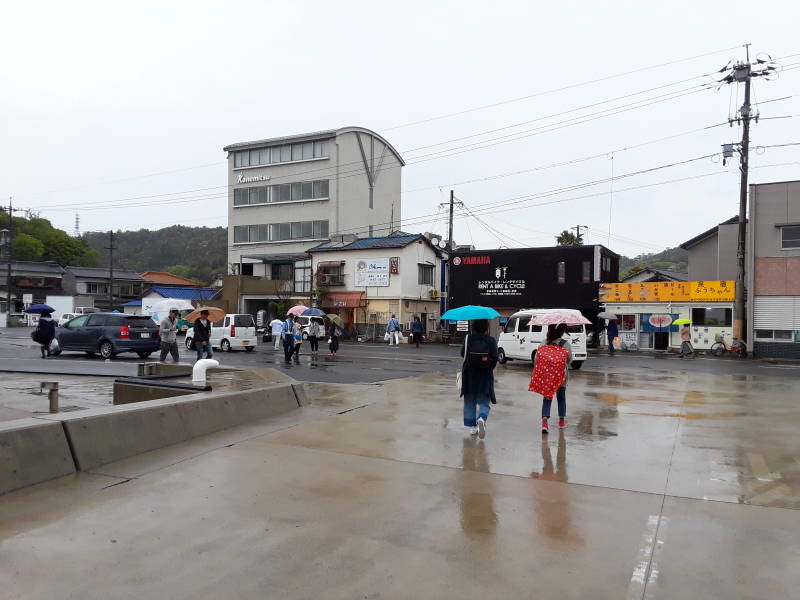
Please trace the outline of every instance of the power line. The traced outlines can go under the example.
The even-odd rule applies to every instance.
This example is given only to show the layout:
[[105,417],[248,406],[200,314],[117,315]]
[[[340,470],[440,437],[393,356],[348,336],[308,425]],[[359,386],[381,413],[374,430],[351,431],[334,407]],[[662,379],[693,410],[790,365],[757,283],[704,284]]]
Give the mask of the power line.
[[[535,135],[540,135],[566,127],[589,122],[599,119],[680,97],[708,89],[707,85],[701,85],[639,101],[625,105],[604,110],[525,131],[517,132],[503,136],[452,148],[445,149],[411,158],[406,162],[409,165],[463,153],[451,151],[456,150],[471,151],[519,140]],[[305,175],[333,170],[335,167],[328,166],[320,168],[303,171],[289,175],[273,177],[271,181],[282,179],[288,179],[296,181],[298,177]],[[352,173],[359,177],[364,171],[360,161],[352,161],[348,163],[343,163],[338,166],[360,165],[356,169],[344,172],[344,176]],[[653,90],[644,90],[586,106],[593,106],[644,93]],[[581,110],[586,107],[581,107],[567,111],[563,111],[535,119],[540,120]],[[230,185],[215,186],[187,191],[195,191],[228,188],[234,187]],[[489,134],[497,129],[477,133],[466,137],[474,137]],[[434,145],[442,145],[465,138],[453,138]],[[155,196],[177,195],[184,192],[172,192]],[[174,172],[201,167],[189,167],[184,169],[175,169]],[[126,180],[150,176],[146,175],[122,179]],[[398,165],[385,168],[401,168]],[[63,205],[51,205],[51,208]],[[413,152],[414,149],[402,152]],[[498,142],[489,144],[485,142]]]
[[491,108],[534,98],[571,89],[622,77],[629,75],[693,60],[725,52],[736,50],[741,46],[735,46],[684,58],[639,68],[615,74],[593,79],[527,95],[457,111],[389,127],[383,128],[384,132],[422,124]]

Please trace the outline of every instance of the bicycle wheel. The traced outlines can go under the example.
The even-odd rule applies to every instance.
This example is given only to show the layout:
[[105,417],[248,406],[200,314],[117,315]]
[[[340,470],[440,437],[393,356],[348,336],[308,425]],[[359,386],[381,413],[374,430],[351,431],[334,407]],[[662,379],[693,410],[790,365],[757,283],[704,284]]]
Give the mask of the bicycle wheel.
[[711,346],[710,350],[711,354],[717,357],[722,356],[726,350],[724,344],[718,342]]

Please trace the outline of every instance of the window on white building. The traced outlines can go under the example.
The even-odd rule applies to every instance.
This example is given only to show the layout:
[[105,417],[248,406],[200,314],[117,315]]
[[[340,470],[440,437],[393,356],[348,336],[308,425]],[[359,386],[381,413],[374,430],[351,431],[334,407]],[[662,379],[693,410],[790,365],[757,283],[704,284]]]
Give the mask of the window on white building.
[[294,291],[297,293],[311,293],[311,262],[310,258],[305,260],[296,262],[294,269]]
[[295,201],[323,200],[328,198],[329,180],[319,180],[284,184],[234,189],[234,207]]
[[418,264],[418,284],[423,285],[434,286],[434,265],[422,264]]
[[328,144],[326,140],[311,142],[304,142],[293,144],[286,144],[252,150],[238,151],[234,153],[234,167],[237,168],[266,165],[279,163],[328,157]]
[[710,327],[730,327],[732,324],[732,309],[728,308],[692,308],[692,325]]
[[234,243],[274,242],[281,241],[308,239],[327,239],[328,233],[328,220],[323,221],[311,221],[234,226]]
[[800,249],[800,226],[785,226],[781,228],[781,245],[782,249]]

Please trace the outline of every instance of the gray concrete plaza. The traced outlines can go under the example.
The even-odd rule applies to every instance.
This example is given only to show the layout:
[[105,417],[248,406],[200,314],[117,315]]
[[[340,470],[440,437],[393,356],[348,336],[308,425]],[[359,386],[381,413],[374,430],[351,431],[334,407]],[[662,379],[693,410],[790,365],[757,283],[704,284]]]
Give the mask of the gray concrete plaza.
[[800,503],[800,414],[796,407],[800,386],[797,378],[689,372],[628,367],[622,359],[609,367],[592,364],[573,374],[568,392],[569,427],[544,437],[538,431],[539,399],[526,391],[530,368],[513,365],[497,368],[498,403],[491,413],[485,442],[467,436],[450,372],[364,385],[310,384],[311,404],[290,413],[0,496],[0,571],[6,598],[460,598],[789,598],[800,588],[800,539],[797,534]]

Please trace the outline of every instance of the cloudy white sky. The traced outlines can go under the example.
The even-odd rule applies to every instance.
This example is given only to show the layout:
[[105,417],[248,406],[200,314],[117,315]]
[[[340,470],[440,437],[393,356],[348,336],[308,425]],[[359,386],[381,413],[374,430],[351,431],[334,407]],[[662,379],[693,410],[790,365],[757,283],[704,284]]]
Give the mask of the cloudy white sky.
[[[225,156],[221,148],[228,143],[354,125],[375,129],[389,139],[409,163],[403,170],[403,229],[444,231],[444,220],[431,217],[452,188],[469,209],[479,211],[481,220],[458,218],[456,240],[482,247],[552,244],[554,234],[577,224],[589,226],[588,243],[605,243],[617,252],[632,255],[670,247],[737,213],[738,181],[736,166],[708,158],[615,181],[607,182],[552,196],[545,193],[642,170],[712,154],[741,135],[738,127],[705,127],[724,123],[743,93],[730,86],[704,89],[709,74],[744,54],[743,43],[751,42],[753,56],[768,53],[786,68],[776,81],[757,80],[753,89],[762,117],[794,117],[760,121],[751,132],[755,146],[800,142],[800,2],[674,2],[662,10],[641,2],[354,2],[334,2],[5,2],[0,17],[0,201],[12,195],[17,206],[34,209],[69,232],[79,211],[82,230],[158,228],[173,224],[226,225]],[[752,182],[800,179],[800,146],[756,150],[752,159]]]

